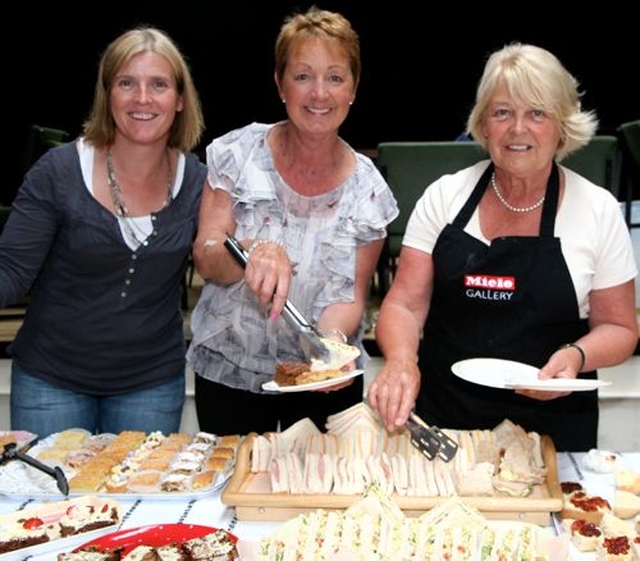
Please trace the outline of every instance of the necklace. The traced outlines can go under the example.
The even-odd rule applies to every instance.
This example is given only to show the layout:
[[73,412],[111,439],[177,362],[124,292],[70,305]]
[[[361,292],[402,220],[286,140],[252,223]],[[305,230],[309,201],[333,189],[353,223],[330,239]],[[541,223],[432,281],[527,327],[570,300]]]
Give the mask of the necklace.
[[497,185],[494,172],[491,176],[491,184],[494,191],[497,197],[504,206],[509,210],[513,212],[523,213],[530,212],[536,209],[542,205],[545,199],[544,194],[541,199],[534,204],[529,206],[523,207],[516,207],[509,204],[500,191]]
[[[123,233],[128,239],[129,245],[136,247],[143,245],[148,245],[147,239],[149,234],[143,226],[140,219],[144,217],[130,217],[128,209],[123,199],[121,189],[117,182],[116,174],[113,165],[112,155],[108,148],[106,154],[107,175],[108,183],[112,200],[117,218],[122,226]],[[161,209],[169,205],[172,199],[173,177],[170,160],[166,153],[167,167],[167,194]],[[154,230],[155,226],[150,229]]]

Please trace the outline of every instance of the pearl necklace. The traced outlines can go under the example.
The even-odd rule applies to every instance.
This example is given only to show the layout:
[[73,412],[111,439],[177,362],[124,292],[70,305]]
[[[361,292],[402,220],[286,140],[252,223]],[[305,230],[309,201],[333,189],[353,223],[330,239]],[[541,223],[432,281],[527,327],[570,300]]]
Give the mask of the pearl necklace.
[[523,213],[530,212],[536,209],[542,205],[545,199],[545,196],[542,196],[542,198],[534,204],[530,206],[522,207],[516,207],[509,204],[500,191],[497,185],[494,172],[491,176],[491,184],[496,195],[500,202],[509,210],[513,212]]

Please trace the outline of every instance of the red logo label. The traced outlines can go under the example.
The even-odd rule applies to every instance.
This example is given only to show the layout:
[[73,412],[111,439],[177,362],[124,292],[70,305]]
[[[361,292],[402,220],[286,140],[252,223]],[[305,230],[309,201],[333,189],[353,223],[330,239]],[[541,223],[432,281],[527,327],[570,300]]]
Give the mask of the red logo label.
[[515,291],[516,287],[515,277],[507,276],[475,275],[465,275],[464,284],[467,287],[482,288],[490,289]]

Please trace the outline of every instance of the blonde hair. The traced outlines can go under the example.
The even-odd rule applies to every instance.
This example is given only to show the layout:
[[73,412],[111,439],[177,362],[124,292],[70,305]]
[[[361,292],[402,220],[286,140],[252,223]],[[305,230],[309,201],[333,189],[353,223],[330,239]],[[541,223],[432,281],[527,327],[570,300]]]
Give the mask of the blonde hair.
[[598,122],[594,111],[582,111],[580,100],[582,94],[578,89],[578,82],[552,53],[542,48],[532,45],[517,43],[512,43],[493,53],[488,59],[477,89],[476,100],[467,122],[467,131],[486,150],[486,141],[483,131],[488,106],[497,87],[503,84],[513,98],[543,111],[557,122],[561,135],[561,139],[556,150],[556,159],[560,160],[588,143],[596,133]]
[[197,145],[204,130],[204,121],[200,99],[194,84],[186,61],[174,42],[163,32],[155,28],[143,26],[125,32],[109,44],[101,57],[95,89],[93,104],[88,118],[83,125],[84,138],[98,149],[112,144],[115,136],[115,126],[110,107],[110,93],[120,69],[135,56],[147,52],[156,53],[165,58],[171,68],[178,92],[183,97],[183,111],[176,113],[169,135],[168,146],[184,151],[189,151]]
[[275,44],[275,72],[279,82],[282,81],[288,60],[288,56],[292,44],[301,38],[312,36],[334,41],[341,45],[346,52],[354,82],[354,91],[358,84],[361,73],[361,64],[359,38],[349,21],[339,13],[322,10],[313,5],[306,13],[297,13],[287,18],[281,28]]

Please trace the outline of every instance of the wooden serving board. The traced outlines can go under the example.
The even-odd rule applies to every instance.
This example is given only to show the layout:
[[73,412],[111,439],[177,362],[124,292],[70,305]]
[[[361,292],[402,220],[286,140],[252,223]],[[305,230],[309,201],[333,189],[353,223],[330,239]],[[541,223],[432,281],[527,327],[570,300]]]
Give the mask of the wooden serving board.
[[[275,521],[286,520],[320,508],[330,510],[342,510],[361,499],[360,495],[272,493],[268,472],[251,473],[251,454],[253,441],[257,435],[253,433],[248,435],[238,451],[234,473],[220,496],[224,504],[235,507],[238,520],[257,521]],[[547,478],[544,485],[536,485],[532,494],[527,497],[489,496],[477,496],[461,497],[469,504],[476,507],[487,519],[516,520],[547,526],[549,522],[550,513],[562,511],[563,505],[563,498],[558,476],[556,450],[549,436],[542,436],[541,441],[543,458],[547,469]],[[393,494],[392,498],[407,516],[418,516],[431,509],[448,498],[441,496],[416,497]]]

